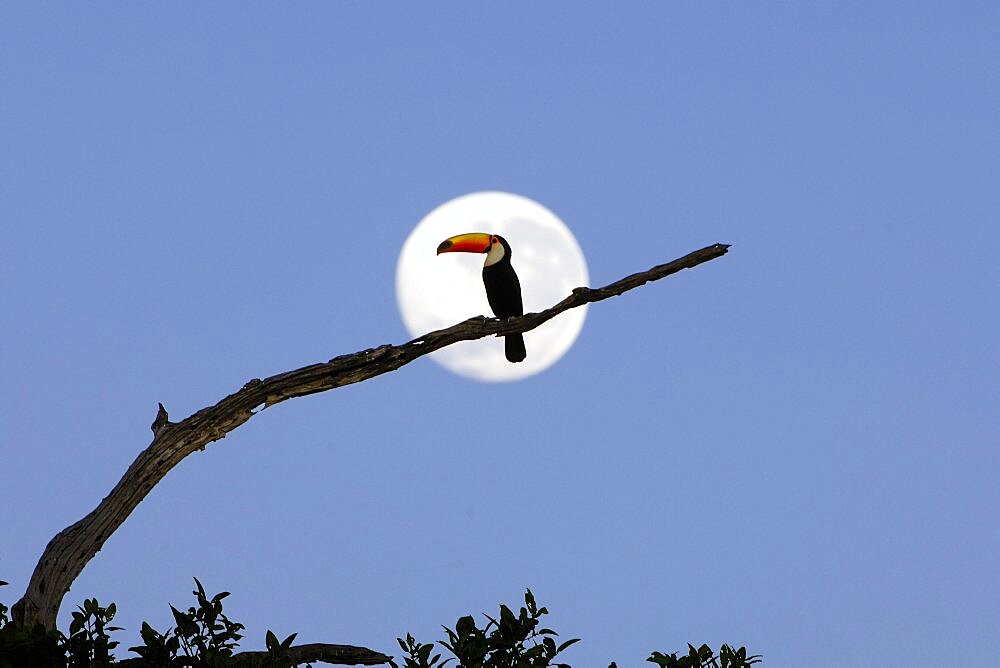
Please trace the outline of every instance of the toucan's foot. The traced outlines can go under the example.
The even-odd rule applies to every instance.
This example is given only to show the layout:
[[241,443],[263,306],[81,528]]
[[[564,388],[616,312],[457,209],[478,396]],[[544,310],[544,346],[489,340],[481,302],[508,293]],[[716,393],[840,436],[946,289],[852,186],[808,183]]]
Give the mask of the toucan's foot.
[[[494,317],[493,320],[503,324],[508,324],[513,319],[519,316],[508,316],[506,317]],[[508,335],[502,333],[498,333],[493,336],[498,337],[504,337]]]

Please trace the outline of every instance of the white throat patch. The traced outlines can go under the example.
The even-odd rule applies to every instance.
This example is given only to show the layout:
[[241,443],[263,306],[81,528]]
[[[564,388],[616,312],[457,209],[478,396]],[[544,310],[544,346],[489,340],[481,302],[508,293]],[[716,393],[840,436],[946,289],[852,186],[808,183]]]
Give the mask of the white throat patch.
[[502,260],[505,255],[505,250],[503,246],[500,242],[494,242],[487,253],[484,266],[491,266]]

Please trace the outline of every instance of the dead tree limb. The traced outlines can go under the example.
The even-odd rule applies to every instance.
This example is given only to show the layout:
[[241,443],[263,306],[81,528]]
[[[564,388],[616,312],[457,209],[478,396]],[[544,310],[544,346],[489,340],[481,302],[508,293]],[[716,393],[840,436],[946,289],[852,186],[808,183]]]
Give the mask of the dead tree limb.
[[15,622],[23,626],[43,625],[46,629],[54,629],[62,599],[84,567],[149,492],[173,467],[190,454],[221,438],[247,421],[259,410],[292,398],[308,395],[359,382],[396,369],[424,355],[460,341],[530,331],[568,309],[605,299],[724,255],[730,246],[714,244],[675,260],[629,276],[601,288],[577,288],[567,297],[550,309],[504,320],[478,316],[444,329],[431,332],[401,345],[383,345],[269,377],[249,381],[238,391],[178,422],[171,422],[161,403],[152,427],[154,435],[151,444],[139,455],[113,489],[92,512],[57,534],[48,544],[34,570],[24,596],[11,608]]
[[[298,663],[324,662],[329,664],[350,665],[378,665],[387,663],[392,657],[364,648],[360,648],[347,645],[336,645],[315,643],[289,647],[286,653],[287,658],[292,659]],[[248,651],[235,654],[234,657],[236,666],[248,666],[262,665],[267,656],[267,652],[261,651]]]
[[[364,647],[319,643],[290,646],[285,653],[286,658],[293,660],[295,664],[320,662],[338,665],[380,665],[388,663],[391,657]],[[264,665],[269,653],[265,651],[249,651],[237,653],[232,656],[234,666],[244,666],[248,668]],[[147,665],[142,657],[122,660],[113,665],[122,667]]]

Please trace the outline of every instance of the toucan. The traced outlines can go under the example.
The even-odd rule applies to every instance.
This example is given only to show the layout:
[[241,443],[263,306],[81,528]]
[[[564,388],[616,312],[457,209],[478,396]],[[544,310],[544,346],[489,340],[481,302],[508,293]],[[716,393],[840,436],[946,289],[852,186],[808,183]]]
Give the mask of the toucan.
[[[437,254],[449,252],[469,252],[486,254],[482,275],[488,301],[493,313],[499,318],[506,318],[523,315],[523,307],[519,280],[511,264],[511,247],[502,236],[483,233],[468,233],[451,237],[440,244],[437,249]],[[522,333],[505,335],[505,357],[510,362],[521,362],[527,357]]]

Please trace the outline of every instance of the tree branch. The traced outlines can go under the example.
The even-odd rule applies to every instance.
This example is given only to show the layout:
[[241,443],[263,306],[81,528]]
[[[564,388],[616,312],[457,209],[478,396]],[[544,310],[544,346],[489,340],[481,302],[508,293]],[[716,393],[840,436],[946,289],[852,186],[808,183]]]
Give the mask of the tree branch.
[[15,622],[23,626],[38,624],[53,630],[62,599],[84,567],[157,483],[175,466],[188,455],[225,436],[250,419],[256,411],[295,397],[304,396],[359,382],[395,370],[424,355],[460,341],[530,331],[568,309],[616,296],[639,286],[722,256],[728,251],[729,245],[714,244],[675,260],[629,276],[599,289],[580,287],[550,309],[504,320],[477,316],[447,328],[431,332],[401,345],[383,345],[269,377],[249,381],[238,391],[174,424],[161,404],[151,428],[154,434],[151,444],[139,455],[107,497],[90,513],[55,536],[46,547],[31,577],[25,595],[11,608]]
[[[286,653],[287,658],[293,659],[296,663],[322,662],[341,665],[378,665],[388,663],[392,657],[365,648],[352,646],[314,643],[290,647]],[[236,666],[248,666],[262,665],[262,661],[268,656],[266,651],[248,651],[235,654]]]
[[[318,662],[340,665],[379,665],[389,663],[391,657],[367,648],[347,645],[315,643],[289,647],[284,654],[285,658],[292,659],[296,664]],[[250,667],[263,665],[268,655],[267,651],[245,651],[232,656],[232,665]],[[114,665],[126,667],[131,666],[139,667],[147,665],[144,658],[129,658],[115,663]]]

